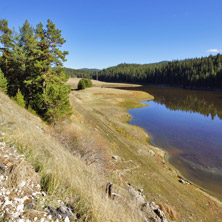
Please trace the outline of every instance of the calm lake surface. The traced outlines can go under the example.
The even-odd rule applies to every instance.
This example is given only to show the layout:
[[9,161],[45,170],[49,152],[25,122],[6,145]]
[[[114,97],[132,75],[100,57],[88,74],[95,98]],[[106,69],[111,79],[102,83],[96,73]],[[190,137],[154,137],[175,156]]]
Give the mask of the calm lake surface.
[[131,109],[127,111],[133,117],[129,123],[144,128],[148,133],[150,137],[150,143],[163,149],[168,151],[169,156],[168,160],[173,166],[177,168],[184,177],[198,185],[217,197],[222,199],[222,93],[201,91],[185,90],[172,88],[150,87],[141,87],[137,90],[145,91],[154,96],[154,100],[150,101],[144,101],[148,106],[140,108]]

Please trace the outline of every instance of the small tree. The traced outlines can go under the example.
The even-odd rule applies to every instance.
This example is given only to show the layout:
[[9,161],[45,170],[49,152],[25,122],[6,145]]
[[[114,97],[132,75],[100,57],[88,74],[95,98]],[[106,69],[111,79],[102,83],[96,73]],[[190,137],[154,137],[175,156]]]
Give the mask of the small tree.
[[78,89],[81,90],[86,88],[86,84],[84,80],[85,79],[81,79],[78,84]]
[[93,85],[91,80],[89,79],[84,79],[86,86],[87,87],[92,87]]
[[50,123],[55,122],[57,121],[55,120],[61,119],[70,115],[71,115],[72,111],[70,107],[69,97],[70,89],[71,91],[70,86],[60,84],[58,81],[58,83],[54,82],[50,82],[48,81],[46,85],[45,91],[40,101],[41,101],[40,109],[42,109],[42,115],[44,120]]
[[2,72],[0,68],[0,91],[2,91],[6,93],[7,93],[7,80],[4,76],[3,72]]
[[25,108],[26,104],[25,105],[24,97],[21,92],[19,88],[16,95],[14,98],[15,102],[22,107]]

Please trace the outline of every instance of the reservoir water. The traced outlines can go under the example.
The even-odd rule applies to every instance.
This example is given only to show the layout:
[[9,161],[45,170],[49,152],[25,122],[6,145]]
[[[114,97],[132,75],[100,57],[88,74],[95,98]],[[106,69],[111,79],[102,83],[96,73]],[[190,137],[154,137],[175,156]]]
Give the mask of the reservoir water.
[[129,123],[142,127],[147,131],[150,137],[150,143],[167,151],[169,163],[179,170],[182,175],[189,180],[204,189],[218,198],[222,198],[222,93],[201,91],[187,90],[171,88],[151,87],[139,87],[138,90],[145,91],[154,96],[154,100],[150,101],[144,101],[148,106],[140,108],[131,109],[127,111],[133,117]]

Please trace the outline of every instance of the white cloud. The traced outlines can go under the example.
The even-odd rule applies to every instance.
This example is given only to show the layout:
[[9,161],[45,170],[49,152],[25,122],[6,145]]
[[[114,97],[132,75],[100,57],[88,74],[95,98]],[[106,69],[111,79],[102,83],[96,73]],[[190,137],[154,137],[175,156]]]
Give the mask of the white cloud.
[[222,50],[216,49],[210,49],[208,50],[207,51],[207,52],[212,53],[218,53]]

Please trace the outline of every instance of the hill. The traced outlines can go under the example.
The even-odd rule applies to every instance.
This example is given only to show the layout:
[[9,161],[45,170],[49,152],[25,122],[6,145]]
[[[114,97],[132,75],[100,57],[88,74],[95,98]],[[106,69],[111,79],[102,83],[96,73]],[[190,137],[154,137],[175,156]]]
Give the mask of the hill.
[[161,84],[187,88],[219,89],[222,89],[222,71],[221,67],[222,63],[222,55],[218,54],[219,55],[199,58],[180,60],[169,62],[165,62],[165,61],[158,63],[139,65],[141,64],[120,64],[116,66],[107,68],[97,72],[93,77],[95,79],[98,74],[99,80],[103,81],[114,82],[140,83],[143,84]]

